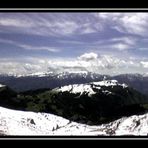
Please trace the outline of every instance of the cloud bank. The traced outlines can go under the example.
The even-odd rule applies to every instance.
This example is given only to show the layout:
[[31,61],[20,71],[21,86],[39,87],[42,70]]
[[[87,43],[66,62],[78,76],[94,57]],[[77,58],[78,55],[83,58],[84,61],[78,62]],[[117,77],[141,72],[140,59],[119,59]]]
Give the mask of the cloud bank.
[[[148,67],[148,61],[136,61],[138,60],[127,58],[129,59],[120,59],[114,56],[108,55],[99,55],[95,53],[89,52],[91,53],[85,53],[81,55],[74,59],[54,59],[50,60],[48,59],[44,59],[32,58],[25,61],[27,62],[22,62],[9,59],[5,60],[0,59],[1,64],[0,65],[0,73],[3,74],[10,74],[25,75],[34,73],[39,72],[52,72],[57,73],[75,71],[75,72],[84,71],[102,74],[108,74],[113,75],[125,73],[132,73],[130,72],[137,73],[144,73],[147,71]],[[143,69],[140,71],[138,70]]]

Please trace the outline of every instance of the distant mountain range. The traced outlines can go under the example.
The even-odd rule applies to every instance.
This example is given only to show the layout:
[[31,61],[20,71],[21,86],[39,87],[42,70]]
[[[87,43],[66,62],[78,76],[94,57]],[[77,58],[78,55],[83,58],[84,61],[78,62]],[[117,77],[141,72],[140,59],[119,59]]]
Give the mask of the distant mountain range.
[[129,86],[132,87],[137,90],[144,94],[148,95],[148,75],[144,74],[145,75],[137,74],[124,74],[115,76],[103,75],[82,71],[83,72],[73,73],[75,72],[57,73],[59,74],[53,73],[49,73],[51,72],[45,73],[36,73],[28,75],[0,75],[0,83],[8,86],[14,90],[20,92],[26,91],[29,90],[34,90],[44,88],[53,89],[53,88],[71,84],[81,84],[85,83],[101,81],[107,79],[113,79],[118,80],[119,83],[125,83]]

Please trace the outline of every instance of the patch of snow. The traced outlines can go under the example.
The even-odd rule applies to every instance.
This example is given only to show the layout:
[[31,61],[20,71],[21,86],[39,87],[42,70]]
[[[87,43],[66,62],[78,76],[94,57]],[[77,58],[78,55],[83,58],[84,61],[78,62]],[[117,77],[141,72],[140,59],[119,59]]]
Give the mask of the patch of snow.
[[54,72],[37,72],[35,73],[29,74],[26,76],[32,76],[43,77],[53,73]]
[[127,85],[123,83],[123,84],[120,85],[124,88],[127,88],[129,86]]
[[45,76],[53,74],[53,72],[35,72],[35,73],[21,74],[9,74],[9,76],[13,76],[17,78],[22,77],[29,77],[27,76],[31,77],[35,76],[36,77],[45,77]]
[[5,87],[5,85],[0,84],[0,87]]
[[68,71],[68,74],[88,74],[88,71]]
[[84,92],[87,92],[89,96],[96,93],[96,92],[93,91],[90,85],[86,84],[75,84],[73,85],[63,86],[63,87],[56,89],[59,91],[66,92],[64,91],[69,91],[71,93],[80,93],[81,96]]
[[103,80],[105,81],[93,82],[91,83],[95,85],[106,86],[113,86],[118,85],[118,81],[116,80]]
[[92,84],[101,86],[105,86],[108,87],[108,86],[112,86],[113,89],[113,86],[118,86],[116,85],[121,86],[124,88],[128,87],[128,85],[127,85],[123,83],[124,84],[119,84],[117,80],[103,80],[105,81],[93,82],[92,83]]

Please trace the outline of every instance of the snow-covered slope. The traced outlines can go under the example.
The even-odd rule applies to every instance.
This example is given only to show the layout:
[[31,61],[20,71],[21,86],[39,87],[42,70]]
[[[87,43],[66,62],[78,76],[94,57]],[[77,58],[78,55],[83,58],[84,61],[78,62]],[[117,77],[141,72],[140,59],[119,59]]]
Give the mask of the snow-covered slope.
[[50,114],[42,113],[27,112],[19,111],[12,110],[1,107],[0,108],[0,134],[5,135],[95,135],[96,132],[91,132],[91,130],[95,128],[92,127],[92,128],[86,125],[80,124],[73,122],[71,122],[68,120],[58,116]]
[[96,91],[93,90],[94,88],[103,92],[105,93],[109,92],[110,93],[112,92],[110,92],[106,90],[105,91],[102,89],[100,89],[104,86],[106,87],[113,86],[111,87],[116,86],[122,86],[124,88],[128,87],[127,85],[123,83],[124,84],[119,84],[117,80],[106,80],[104,81],[94,82],[83,84],[76,84],[72,85],[64,86],[60,88],[57,88],[54,90],[63,92],[67,91],[71,93],[80,93],[81,96],[84,93],[88,93],[89,96],[93,95],[91,94],[96,94]]
[[104,124],[97,126],[91,126],[74,122],[70,122],[70,121],[61,117],[55,115],[44,113],[38,113],[19,111],[12,110],[1,107],[0,108],[0,134],[3,135],[147,135],[148,131],[148,114],[140,115],[136,115],[129,117],[125,117],[115,121],[108,124]]
[[[72,85],[64,86],[60,88],[56,88],[55,90],[60,91],[62,92],[67,91],[71,93],[80,93],[80,95],[84,93],[85,92],[89,93],[89,95],[95,94],[95,93],[92,89],[90,84],[76,84]],[[99,87],[98,89],[100,89]]]

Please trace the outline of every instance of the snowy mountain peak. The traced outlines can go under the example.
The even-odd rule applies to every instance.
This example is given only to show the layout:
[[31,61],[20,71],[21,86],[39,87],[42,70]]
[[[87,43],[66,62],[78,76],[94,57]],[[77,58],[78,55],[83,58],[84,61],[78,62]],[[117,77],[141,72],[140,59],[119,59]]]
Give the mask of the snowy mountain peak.
[[[76,94],[76,93],[80,93],[81,96],[83,93],[87,93],[89,97],[90,96],[93,94],[96,94],[95,90],[94,92],[94,87],[97,90],[101,90],[101,87],[104,86],[108,87],[109,86],[122,86],[124,88],[128,87],[127,85],[123,83],[124,84],[119,84],[117,80],[106,80],[104,81],[94,82],[83,84],[76,84],[72,85],[64,86],[63,87],[54,89],[54,90],[63,92],[68,91],[68,92]],[[107,90],[102,90],[102,92],[110,94],[110,93],[112,93]]]

